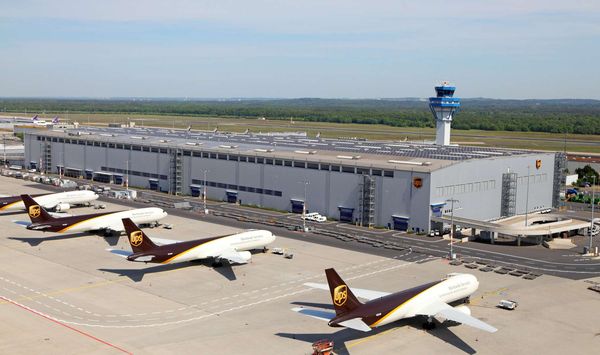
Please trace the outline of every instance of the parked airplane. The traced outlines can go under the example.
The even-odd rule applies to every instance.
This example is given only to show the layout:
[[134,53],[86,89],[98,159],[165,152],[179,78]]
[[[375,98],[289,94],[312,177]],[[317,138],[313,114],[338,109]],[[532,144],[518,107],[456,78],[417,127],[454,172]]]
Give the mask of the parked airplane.
[[168,264],[203,259],[213,259],[217,263],[226,260],[232,263],[245,264],[251,259],[250,250],[263,249],[275,240],[275,236],[270,231],[262,230],[251,230],[236,234],[199,239],[181,242],[172,242],[171,244],[157,245],[141,231],[131,219],[125,217],[122,222],[129,240],[133,253],[128,253],[124,256],[118,249],[110,251],[125,257],[130,261],[159,263]]
[[65,217],[54,217],[47,212],[44,208],[28,195],[21,195],[32,223],[27,226],[27,229],[62,233],[65,232],[76,232],[105,231],[105,235],[113,235],[124,230],[121,220],[124,218],[129,218],[139,223],[153,223],[167,216],[166,212],[159,208],[154,207],[150,208],[135,209],[126,211],[107,212]]
[[[345,327],[366,332],[378,327],[406,318],[421,316],[427,317],[426,327],[430,329],[434,326],[433,317],[441,318],[464,324],[489,332],[496,333],[497,329],[478,319],[471,316],[469,308],[463,304],[477,289],[480,284],[474,275],[455,273],[442,280],[429,283],[395,293],[390,293],[360,289],[350,289],[333,268],[324,270],[329,284],[305,283],[306,286],[330,291],[335,310],[335,314],[328,312],[305,308],[292,308],[296,312],[326,321],[333,327]],[[357,297],[369,300],[364,304],[359,301]],[[454,306],[457,302],[462,304]]]
[[[98,199],[98,195],[92,191],[86,190],[78,190],[74,191],[70,191],[57,193],[52,193],[32,195],[40,206],[44,207],[45,209],[57,212],[63,212],[75,205],[84,205]],[[4,212],[11,211],[20,211],[25,210],[25,206],[22,200],[21,196],[0,197],[0,211]]]

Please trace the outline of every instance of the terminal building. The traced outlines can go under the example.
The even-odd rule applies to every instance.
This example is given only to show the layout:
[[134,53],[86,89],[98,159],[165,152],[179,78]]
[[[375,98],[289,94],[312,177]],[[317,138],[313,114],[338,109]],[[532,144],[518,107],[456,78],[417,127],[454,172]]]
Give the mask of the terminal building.
[[437,96],[430,99],[430,107],[437,120],[437,142],[425,143],[316,138],[299,135],[207,132],[158,128],[111,128],[89,127],[43,131],[31,130],[24,133],[25,159],[32,169],[108,183],[124,184],[127,179],[129,186],[149,189],[177,195],[200,196],[206,184],[208,199],[225,201],[300,213],[305,205],[308,211],[321,213],[332,219],[368,226],[425,232],[437,226],[430,219],[450,212],[450,200],[454,199],[454,216],[487,221],[550,208],[558,205],[560,188],[564,183],[564,158],[563,154],[471,146],[450,145],[450,122],[461,101],[453,96],[455,88],[446,84],[436,87]]

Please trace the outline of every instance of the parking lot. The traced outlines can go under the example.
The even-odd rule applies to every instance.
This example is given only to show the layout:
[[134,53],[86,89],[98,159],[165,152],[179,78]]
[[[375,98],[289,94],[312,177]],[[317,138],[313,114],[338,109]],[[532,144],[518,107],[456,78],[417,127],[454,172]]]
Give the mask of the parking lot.
[[[598,311],[598,294],[587,289],[589,280],[573,280],[545,275],[531,280],[500,273],[449,265],[446,260],[404,250],[395,250],[397,258],[378,256],[316,244],[294,238],[281,237],[271,246],[283,248],[294,254],[293,260],[269,253],[256,253],[250,264],[216,269],[201,262],[176,265],[155,265],[129,262],[105,250],[111,248],[129,250],[125,238],[105,238],[93,235],[67,235],[45,234],[24,229],[12,221],[28,219],[24,213],[0,215],[2,230],[0,237],[0,353],[180,353],[307,354],[311,352],[311,343],[322,338],[333,338],[338,353],[364,354],[383,353],[504,353],[529,354],[533,351],[547,354],[594,353],[600,345]],[[443,325],[432,331],[421,330],[421,319],[409,320],[368,333],[328,327],[324,322],[296,314],[289,309],[300,306],[312,307],[331,303],[328,293],[303,286],[304,282],[325,282],[323,270],[333,266],[351,286],[392,292],[441,278],[449,272],[471,272],[479,278],[480,288],[472,299],[471,314],[499,328],[497,333],[489,334],[465,326]],[[171,230],[161,228],[145,229],[149,237],[183,240],[235,232],[236,228],[170,215],[162,221],[173,226]],[[40,192],[32,182],[0,177],[0,193],[7,195]],[[507,311],[494,307],[502,299],[515,299],[520,303],[516,311]],[[94,213],[92,208],[70,209],[71,214]],[[108,210],[126,209],[114,203],[106,203]]]

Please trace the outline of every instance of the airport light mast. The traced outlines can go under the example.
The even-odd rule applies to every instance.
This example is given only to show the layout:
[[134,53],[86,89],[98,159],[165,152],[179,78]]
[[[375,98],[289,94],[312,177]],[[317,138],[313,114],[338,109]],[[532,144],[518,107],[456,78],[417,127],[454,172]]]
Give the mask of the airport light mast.
[[447,200],[446,201],[451,203],[451,219],[450,238],[450,258],[452,261],[455,257],[454,258],[453,247],[454,225],[454,203],[460,201],[453,198]]
[[451,85],[445,81],[439,86],[435,86],[437,97],[429,97],[429,107],[436,120],[436,144],[444,146],[450,145],[450,139],[451,123],[453,119],[453,116],[460,106],[460,98],[455,98],[453,97],[456,87]]

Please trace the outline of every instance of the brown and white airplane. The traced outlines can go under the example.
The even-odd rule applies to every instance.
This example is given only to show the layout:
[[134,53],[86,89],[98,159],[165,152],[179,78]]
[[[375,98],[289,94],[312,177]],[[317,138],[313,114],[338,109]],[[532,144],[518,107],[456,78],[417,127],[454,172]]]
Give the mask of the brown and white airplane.
[[[327,321],[331,327],[345,327],[366,332],[378,327],[406,318],[421,316],[427,317],[426,327],[430,328],[434,326],[433,317],[442,318],[471,326],[492,333],[498,331],[494,327],[476,318],[472,317],[469,308],[463,304],[451,306],[457,302],[464,303],[477,289],[479,284],[475,276],[468,274],[449,274],[447,278],[415,287],[395,293],[390,293],[360,289],[350,289],[333,268],[324,270],[329,284],[305,283],[306,286],[320,289],[329,290],[335,310],[335,314],[328,312],[306,308],[292,308],[296,312],[319,319]],[[357,297],[367,299],[367,303],[361,303]]]
[[78,215],[63,217],[56,217],[47,212],[44,207],[39,204],[32,198],[28,195],[21,195],[31,222],[26,224],[28,230],[63,233],[68,232],[80,232],[103,231],[108,235],[119,234],[124,229],[121,220],[124,218],[130,218],[138,223],[154,223],[168,215],[164,210],[155,207],[112,212],[106,212],[91,214]]
[[222,260],[226,260],[232,263],[243,264],[248,262],[251,258],[250,250],[259,250],[264,248],[275,240],[275,236],[270,231],[262,230],[251,230],[235,234],[179,242],[175,241],[168,241],[168,244],[156,245],[130,218],[124,218],[122,222],[132,249],[133,253],[124,253],[120,250],[108,249],[113,253],[125,257],[130,261],[157,263],[166,264],[205,259],[214,259],[217,264]]

